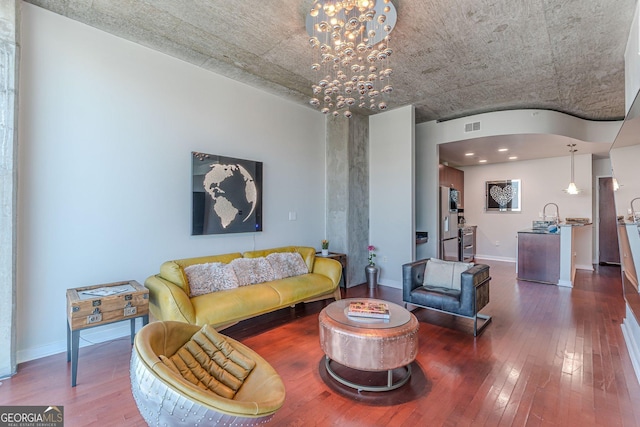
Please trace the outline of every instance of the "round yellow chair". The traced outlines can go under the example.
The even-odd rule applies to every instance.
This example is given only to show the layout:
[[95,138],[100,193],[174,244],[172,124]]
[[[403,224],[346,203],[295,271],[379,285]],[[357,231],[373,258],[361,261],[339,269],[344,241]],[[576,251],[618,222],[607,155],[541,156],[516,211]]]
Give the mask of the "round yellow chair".
[[[165,321],[149,323],[136,334],[130,368],[132,392],[141,415],[150,426],[222,425],[227,426],[251,426],[268,423],[276,411],[284,404],[285,390],[281,378],[268,362],[251,349],[237,341],[218,333],[211,327],[202,327],[185,323]],[[202,369],[209,372],[216,371],[215,376],[225,382],[225,378],[238,373],[239,366],[227,359],[213,363],[214,359],[226,358],[222,353],[248,363],[253,368],[242,371],[249,374],[239,380],[232,378],[238,384],[237,389],[226,394],[214,392],[220,390],[206,380],[198,381],[189,373],[183,375],[170,359],[178,361],[179,368],[195,370]],[[183,366],[181,359],[173,357],[192,344],[204,332],[213,339],[220,350],[212,357],[202,357],[202,351],[196,355],[200,362],[190,359]],[[228,387],[220,386],[229,392]]]

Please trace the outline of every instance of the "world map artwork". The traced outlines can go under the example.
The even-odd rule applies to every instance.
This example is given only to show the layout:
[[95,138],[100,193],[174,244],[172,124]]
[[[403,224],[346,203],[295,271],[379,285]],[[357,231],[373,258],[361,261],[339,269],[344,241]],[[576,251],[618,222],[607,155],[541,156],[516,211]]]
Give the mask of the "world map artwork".
[[198,235],[262,231],[262,162],[232,158],[202,153],[192,152],[193,200],[192,235]]

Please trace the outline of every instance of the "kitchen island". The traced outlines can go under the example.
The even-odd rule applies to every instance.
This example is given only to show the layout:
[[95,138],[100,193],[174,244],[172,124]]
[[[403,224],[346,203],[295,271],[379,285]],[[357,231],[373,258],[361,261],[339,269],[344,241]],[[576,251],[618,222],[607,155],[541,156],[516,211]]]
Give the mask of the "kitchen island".
[[530,229],[518,231],[517,279],[522,280],[551,284],[557,284],[560,277],[560,233],[546,230]]
[[576,265],[575,259],[578,251],[578,245],[576,244],[578,233],[591,232],[591,224],[560,224],[554,232],[546,229],[527,229],[518,232],[517,258],[517,279],[568,287],[572,287],[575,275]]

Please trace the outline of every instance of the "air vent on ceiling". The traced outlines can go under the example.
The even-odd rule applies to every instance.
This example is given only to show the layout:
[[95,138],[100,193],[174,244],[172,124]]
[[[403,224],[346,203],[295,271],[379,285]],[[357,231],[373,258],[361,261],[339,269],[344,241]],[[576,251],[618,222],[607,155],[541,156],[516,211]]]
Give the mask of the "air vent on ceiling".
[[466,123],[465,126],[465,132],[479,131],[480,129],[480,122],[478,121],[479,122]]

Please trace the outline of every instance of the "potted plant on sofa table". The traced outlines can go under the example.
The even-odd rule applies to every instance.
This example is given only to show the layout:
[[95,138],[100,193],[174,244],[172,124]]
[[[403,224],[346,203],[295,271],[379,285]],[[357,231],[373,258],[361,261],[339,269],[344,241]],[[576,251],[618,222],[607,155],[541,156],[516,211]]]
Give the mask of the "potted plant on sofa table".
[[321,252],[322,256],[328,256],[329,254],[329,241],[325,239],[323,241],[322,239],[321,246],[322,250]]

